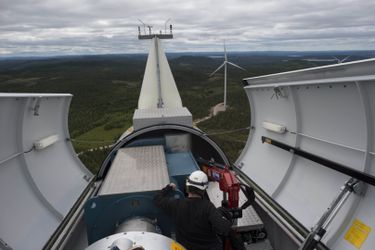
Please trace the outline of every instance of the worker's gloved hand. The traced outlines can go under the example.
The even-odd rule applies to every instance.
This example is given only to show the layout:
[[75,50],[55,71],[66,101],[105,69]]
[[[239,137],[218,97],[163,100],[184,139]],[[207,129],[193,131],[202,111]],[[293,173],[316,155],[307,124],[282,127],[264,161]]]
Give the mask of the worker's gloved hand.
[[171,184],[167,184],[173,189],[171,190],[176,190],[176,184],[172,183],[169,183]]
[[218,208],[217,209],[221,215],[231,222],[233,221],[233,219],[232,214],[231,214],[229,209],[222,206]]
[[161,191],[163,195],[165,195],[172,191],[176,190],[176,185],[173,183],[169,183],[171,184],[166,185]]

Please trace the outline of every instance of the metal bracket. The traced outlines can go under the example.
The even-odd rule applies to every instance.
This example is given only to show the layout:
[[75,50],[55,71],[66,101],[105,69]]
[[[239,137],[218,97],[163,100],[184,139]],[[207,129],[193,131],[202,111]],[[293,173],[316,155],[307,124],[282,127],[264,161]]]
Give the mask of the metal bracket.
[[13,248],[12,248],[4,241],[0,238],[0,249],[3,250],[13,250]]
[[360,181],[356,181],[358,182],[352,184],[352,188],[354,193],[358,195],[362,196],[366,193],[367,187],[367,186],[364,182]]
[[34,116],[39,116],[39,111],[41,100],[43,98],[39,97],[36,99],[36,101],[33,109],[34,113]]
[[244,166],[244,162],[241,162],[236,166],[240,169],[242,169]]
[[311,250],[315,249],[316,245],[319,243],[326,232],[328,227],[343,206],[346,201],[351,193],[354,192],[355,187],[359,182],[358,180],[352,177],[345,184],[345,185],[340,188],[340,192],[334,199],[318,221],[313,228],[309,234],[302,243],[298,250]]
[[283,98],[287,98],[287,96],[285,92],[279,87],[274,87],[273,90],[274,92],[272,96],[271,97],[272,100],[274,96],[275,97],[277,98],[275,99],[279,99],[279,97]]
[[91,176],[85,175],[84,174],[83,179],[88,182],[89,182],[91,178],[89,177]]

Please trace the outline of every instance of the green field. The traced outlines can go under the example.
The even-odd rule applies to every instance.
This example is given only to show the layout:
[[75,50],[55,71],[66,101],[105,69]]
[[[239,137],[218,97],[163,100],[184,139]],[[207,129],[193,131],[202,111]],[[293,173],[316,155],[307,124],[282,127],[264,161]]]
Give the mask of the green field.
[[116,141],[132,124],[131,122],[132,116],[128,114],[120,113],[115,113],[105,117],[106,123],[102,125],[95,127],[88,131],[73,138],[73,144],[76,152],[81,152],[86,151],[89,149],[97,148],[103,146],[113,145]]

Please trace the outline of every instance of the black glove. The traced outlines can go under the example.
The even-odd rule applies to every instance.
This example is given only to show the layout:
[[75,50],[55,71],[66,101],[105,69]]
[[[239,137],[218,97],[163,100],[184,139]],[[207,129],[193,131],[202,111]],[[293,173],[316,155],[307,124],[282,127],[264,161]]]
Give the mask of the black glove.
[[229,209],[226,208],[221,206],[222,207],[217,208],[217,209],[221,215],[227,219],[228,220],[232,222],[233,218],[231,213],[230,213]]
[[161,191],[161,192],[163,196],[166,195],[174,190],[175,190],[175,186],[173,186],[170,184],[166,185]]

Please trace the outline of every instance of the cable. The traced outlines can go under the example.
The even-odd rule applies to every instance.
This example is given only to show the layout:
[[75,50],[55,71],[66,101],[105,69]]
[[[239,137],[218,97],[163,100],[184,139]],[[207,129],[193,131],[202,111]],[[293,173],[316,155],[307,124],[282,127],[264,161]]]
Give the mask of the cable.
[[105,140],[101,141],[96,141],[84,140],[70,139],[70,141],[84,143],[98,143],[96,144],[105,143],[110,143],[115,144],[116,141],[103,141]]
[[[99,144],[102,143],[110,143],[114,144],[117,142],[115,141],[100,141],[82,140],[74,139],[70,138],[69,140],[74,142],[85,143],[95,143]],[[206,133],[206,135],[216,135],[227,134],[250,129],[250,127],[244,127],[246,128],[241,128],[228,131],[223,132],[211,133]]]
[[211,133],[206,133],[206,135],[216,135],[227,134],[237,132],[239,131],[246,130],[250,129],[250,127],[245,127],[247,128],[241,128],[228,131],[223,132]]
[[8,157],[5,159],[0,161],[0,165],[12,159],[13,159],[18,156],[24,154],[28,153],[34,150],[35,149],[34,145],[32,148],[31,146],[31,149],[26,151],[14,154],[12,156]]
[[31,148],[31,149],[23,152],[24,154],[25,152],[25,154],[30,152],[34,150],[35,148],[35,146],[34,146],[32,147]]

